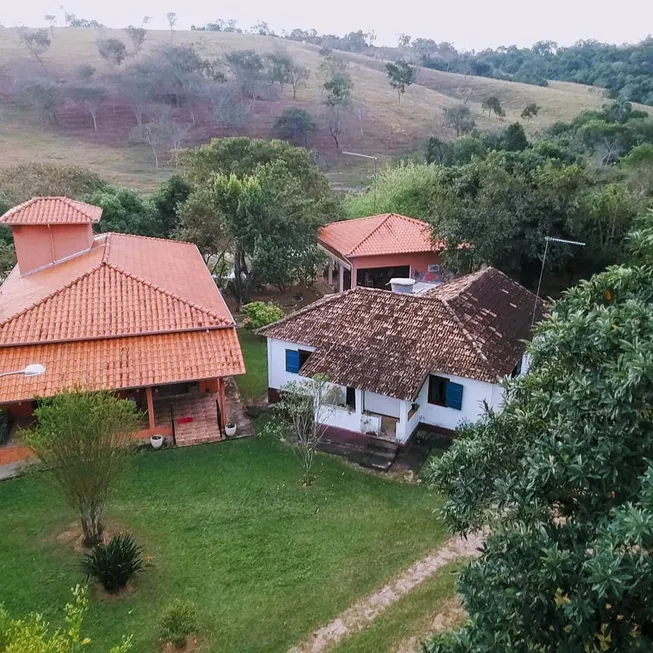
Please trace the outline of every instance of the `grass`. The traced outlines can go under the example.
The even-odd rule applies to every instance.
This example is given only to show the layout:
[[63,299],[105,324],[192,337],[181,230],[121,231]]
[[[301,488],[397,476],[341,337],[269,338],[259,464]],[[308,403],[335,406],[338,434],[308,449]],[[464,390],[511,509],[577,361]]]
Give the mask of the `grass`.
[[246,368],[246,374],[236,377],[237,385],[245,403],[257,400],[266,394],[268,385],[267,350],[266,339],[240,327],[238,334]]
[[[398,105],[396,92],[388,84],[383,61],[353,53],[337,52],[337,56],[347,61],[353,84],[354,108],[346,116],[340,149],[380,156],[380,161],[422,149],[424,141],[431,133],[450,138],[454,133],[442,121],[442,109],[459,105],[465,97],[480,128],[496,130],[520,118],[520,113],[527,104],[535,102],[542,108],[537,117],[524,125],[528,132],[538,132],[556,120],[569,120],[583,109],[599,108],[605,101],[601,89],[568,83],[554,82],[548,88],[419,68],[417,80],[407,91]],[[18,116],[0,105],[4,127],[0,142],[4,155],[0,165],[10,165],[36,160],[47,162],[74,161],[116,183],[150,190],[158,180],[170,173],[170,167],[156,171],[147,148],[127,145],[125,139],[107,142],[101,126],[96,134],[87,118],[87,129],[77,130],[74,138],[56,127],[43,128],[22,112]],[[176,31],[173,41],[180,44],[194,44],[205,58],[220,58],[231,49],[252,49],[262,54],[284,49],[311,72],[310,78],[293,102],[290,89],[286,89],[279,99],[257,103],[252,119],[242,133],[252,136],[269,136],[275,119],[287,106],[299,106],[314,115],[319,125],[315,147],[336,188],[357,187],[361,179],[371,173],[369,162],[358,161],[338,152],[326,130],[319,69],[322,59],[316,46],[270,37],[231,33]],[[81,61],[94,66],[100,75],[112,72],[97,51],[98,30],[55,28],[51,48],[43,55],[44,64],[69,76]],[[21,45],[17,29],[4,29],[0,47],[0,67],[5,63],[13,70],[19,60],[25,65],[27,54]],[[482,114],[481,104],[489,95],[497,95],[506,111],[506,121],[491,120]],[[142,54],[171,40],[168,30],[148,30]],[[105,29],[101,36],[126,40],[123,30]],[[203,132],[196,137],[205,140],[208,134]],[[30,68],[38,70],[39,66],[32,61]]]
[[[106,650],[124,634],[134,634],[134,653],[156,651],[156,621],[162,609],[175,597],[193,600],[200,606],[200,620],[209,651],[283,651],[439,544],[445,533],[433,514],[440,501],[422,486],[405,484],[355,470],[342,461],[320,454],[316,461],[317,483],[309,489],[301,487],[299,461],[277,441],[261,438],[166,451],[142,453],[132,458],[123,480],[111,501],[107,523],[132,533],[153,559],[153,566],[139,577],[135,594],[107,601],[94,592],[85,626],[98,651]],[[45,474],[0,482],[2,545],[0,549],[0,600],[16,616],[37,610],[58,625],[72,586],[83,580],[79,566],[80,554],[57,537],[75,523],[75,516],[51,489]]]
[[455,591],[456,572],[460,569],[461,563],[457,562],[446,566],[400,599],[373,621],[369,628],[347,639],[332,649],[330,653],[391,653],[410,638],[415,637],[420,641],[428,636],[432,629],[433,618],[442,608],[446,610],[451,604],[451,598]]

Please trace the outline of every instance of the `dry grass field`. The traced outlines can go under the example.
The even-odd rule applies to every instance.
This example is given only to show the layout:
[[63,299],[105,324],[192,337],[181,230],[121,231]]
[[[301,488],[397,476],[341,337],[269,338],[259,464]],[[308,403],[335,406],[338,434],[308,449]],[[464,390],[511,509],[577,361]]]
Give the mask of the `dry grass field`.
[[[419,150],[428,135],[452,137],[453,133],[442,121],[442,108],[457,106],[465,99],[481,129],[497,129],[509,121],[517,120],[525,105],[535,102],[542,108],[538,117],[524,126],[533,134],[557,120],[569,120],[583,109],[598,108],[605,102],[600,89],[555,81],[547,88],[484,78],[467,76],[419,68],[417,82],[407,90],[399,105],[396,93],[388,84],[382,61],[360,55],[337,52],[347,63],[354,85],[354,107],[348,116],[340,148],[379,156],[381,160]],[[18,110],[0,95],[0,167],[30,161],[77,163],[87,167],[113,182],[149,190],[170,172],[170,167],[155,171],[149,151],[145,147],[128,144],[127,134],[134,120],[124,106],[107,106],[98,114],[98,132],[94,131],[89,116],[63,112],[59,125],[43,127],[36,118]],[[249,122],[237,133],[262,137],[270,136],[275,118],[288,106],[299,106],[314,115],[319,125],[324,124],[319,67],[322,59],[316,46],[270,37],[226,33],[179,31],[171,35],[174,43],[193,44],[206,58],[219,58],[230,50],[250,48],[262,53],[285,50],[312,72],[307,85],[299,91],[295,102],[288,88],[277,99],[255,102]],[[99,55],[96,45],[97,38],[113,37],[128,41],[122,30],[68,29],[55,29],[51,47],[43,57],[45,67],[65,78],[81,63],[93,64],[99,73],[111,71]],[[318,132],[314,147],[336,186],[349,186],[358,178],[371,172],[370,162],[353,159],[338,152],[323,125]],[[0,29],[0,89],[16,80],[29,59],[15,29]],[[488,118],[481,113],[481,102],[490,95],[498,95],[507,113],[504,123]],[[169,31],[149,31],[143,49],[145,53],[172,39]],[[191,144],[234,132],[203,127],[191,131]],[[31,61],[32,69],[41,65]]]

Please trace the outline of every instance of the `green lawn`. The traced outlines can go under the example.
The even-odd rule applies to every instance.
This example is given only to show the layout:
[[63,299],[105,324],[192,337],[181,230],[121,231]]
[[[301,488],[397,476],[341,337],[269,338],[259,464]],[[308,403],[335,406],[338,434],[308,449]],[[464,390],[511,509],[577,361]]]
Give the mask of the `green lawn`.
[[366,629],[342,642],[329,653],[392,653],[402,641],[416,635],[420,640],[428,636],[433,619],[445,599],[451,598],[454,593],[456,573],[461,567],[460,561],[446,565],[430,578],[426,580],[387,609]]
[[[404,484],[353,469],[340,460],[320,454],[316,461],[317,483],[309,489],[301,487],[299,463],[295,455],[274,440],[259,438],[189,448],[136,454],[111,502],[108,523],[132,531],[154,563],[139,579],[134,595],[106,601],[93,594],[86,625],[94,644],[89,650],[103,653],[124,634],[133,634],[136,653],[156,651],[156,618],[161,609],[174,597],[187,597],[199,603],[208,651],[283,651],[437,545],[445,535],[432,511],[440,502],[422,486]],[[0,483],[0,600],[16,616],[38,610],[57,623],[72,586],[83,580],[79,568],[79,554],[56,537],[69,528],[76,518],[51,489],[46,476],[35,475]]]
[[238,334],[246,366],[246,374],[235,378],[242,397],[247,402],[257,400],[266,395],[267,391],[267,350],[266,339],[242,328],[238,330]]

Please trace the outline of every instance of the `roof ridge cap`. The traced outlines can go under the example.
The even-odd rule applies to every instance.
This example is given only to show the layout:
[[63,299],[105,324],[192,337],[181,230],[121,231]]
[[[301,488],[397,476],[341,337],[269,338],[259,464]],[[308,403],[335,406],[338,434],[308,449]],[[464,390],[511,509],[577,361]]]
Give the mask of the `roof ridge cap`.
[[[393,214],[391,213],[387,213],[382,221],[377,225],[361,240],[358,243],[354,248],[347,253],[347,256],[351,256],[358,249],[378,230],[388,221]],[[376,216],[370,216],[373,217],[378,217]]]
[[212,311],[173,292],[161,287],[146,279],[140,277],[121,268],[114,264],[103,261],[102,265],[135,281],[186,305],[210,316],[217,320],[222,324],[227,325],[234,324],[230,322]]
[[194,242],[183,240],[179,240],[159,237],[153,236],[149,236],[137,234],[130,234],[119,232],[112,231],[108,232],[103,232],[108,235],[113,236],[117,236],[136,239],[141,239],[159,241],[175,244],[180,244],[196,246]]
[[44,303],[52,299],[71,287],[86,277],[88,277],[100,270],[103,266],[102,261],[90,269],[84,272],[67,283],[45,296],[6,318],[0,322],[0,329],[15,319],[23,315]]

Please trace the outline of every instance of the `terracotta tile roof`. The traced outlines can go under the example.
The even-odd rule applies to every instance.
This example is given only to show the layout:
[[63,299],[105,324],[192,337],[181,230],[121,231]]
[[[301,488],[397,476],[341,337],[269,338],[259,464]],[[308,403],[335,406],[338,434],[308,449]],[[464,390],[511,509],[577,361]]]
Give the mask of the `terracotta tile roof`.
[[97,223],[100,219],[102,214],[102,208],[63,197],[35,197],[9,210],[0,218],[0,222],[9,225],[40,225]]
[[212,330],[144,336],[81,341],[64,343],[1,348],[3,369],[20,369],[31,362],[39,362],[47,368],[42,376],[27,378],[19,375],[0,378],[0,403],[7,403],[54,395],[75,386],[89,390],[129,388],[241,374],[245,371],[235,328],[219,328]]
[[426,296],[438,299],[447,304],[476,345],[491,367],[501,376],[507,373],[506,366],[519,359],[523,352],[522,341],[530,338],[531,326],[534,310],[536,323],[545,315],[545,303],[541,300],[536,301],[535,295],[500,271],[491,266],[475,273],[461,277],[427,292]]
[[331,223],[320,229],[317,240],[329,250],[344,258],[379,255],[437,251],[443,250],[446,246],[443,241],[432,241],[430,228],[427,223],[408,217],[392,213]]
[[[410,401],[414,400],[428,374],[440,372],[491,383],[495,383],[514,369],[525,349],[521,339],[529,337],[522,325],[529,324],[534,303],[528,304],[526,298],[535,296],[516,284],[520,298],[514,308],[503,299],[503,288],[508,286],[502,282],[485,284],[484,305],[492,305],[490,287],[494,289],[498,301],[493,311],[481,311],[475,319],[463,321],[458,305],[454,309],[449,302],[458,295],[453,287],[447,300],[432,296],[401,294],[383,290],[360,288],[327,297],[261,330],[265,336],[317,348],[302,368],[303,375],[324,374],[336,383],[355,387]],[[461,294],[464,289],[473,296],[477,281],[484,278],[496,279],[496,270],[489,269],[458,283]],[[501,353],[495,355],[489,350],[498,344]],[[461,300],[462,305],[469,299]]]
[[97,238],[91,251],[36,273],[22,277],[12,272],[0,289],[0,345],[131,335],[212,327],[233,324],[233,319],[195,246],[187,243],[119,234],[107,234]]
[[0,378],[0,404],[50,395],[75,385],[87,388],[121,388],[192,380],[244,373],[244,365],[233,319],[197,248],[193,244],[118,234],[105,234],[95,238],[91,251],[22,277],[15,268],[0,288],[0,353],[3,369],[19,369],[29,362],[39,362],[48,368],[44,376],[31,379],[15,376]]

